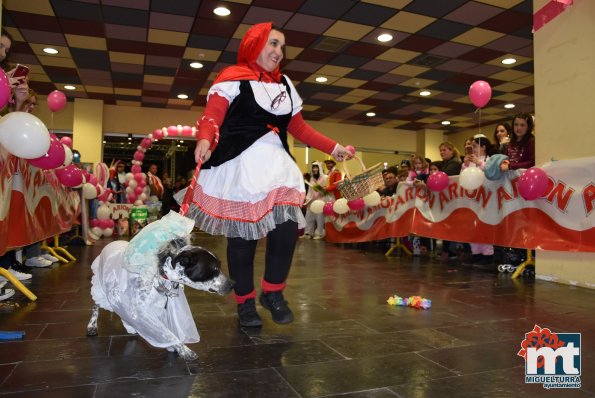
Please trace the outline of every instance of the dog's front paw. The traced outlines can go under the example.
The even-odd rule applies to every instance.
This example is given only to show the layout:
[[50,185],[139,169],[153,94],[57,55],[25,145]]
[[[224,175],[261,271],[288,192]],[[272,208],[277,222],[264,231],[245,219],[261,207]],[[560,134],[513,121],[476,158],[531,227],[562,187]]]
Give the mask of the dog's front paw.
[[176,351],[181,358],[188,362],[198,359],[198,355],[193,351],[189,349],[186,345],[182,344],[180,344],[175,346]]

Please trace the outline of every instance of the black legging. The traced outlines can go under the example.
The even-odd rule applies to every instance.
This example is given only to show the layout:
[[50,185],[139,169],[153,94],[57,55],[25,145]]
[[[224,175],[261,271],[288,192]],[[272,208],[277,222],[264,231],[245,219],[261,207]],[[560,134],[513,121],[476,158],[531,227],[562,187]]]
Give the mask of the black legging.
[[[282,224],[278,224],[275,229],[269,232],[267,236],[264,279],[269,283],[278,284],[284,283],[289,273],[298,233],[297,223],[293,221],[287,221]],[[234,287],[236,295],[242,296],[251,293],[254,289],[254,260],[256,248],[258,240],[246,240],[242,238],[228,238],[227,255],[229,273],[231,279],[235,281]]]

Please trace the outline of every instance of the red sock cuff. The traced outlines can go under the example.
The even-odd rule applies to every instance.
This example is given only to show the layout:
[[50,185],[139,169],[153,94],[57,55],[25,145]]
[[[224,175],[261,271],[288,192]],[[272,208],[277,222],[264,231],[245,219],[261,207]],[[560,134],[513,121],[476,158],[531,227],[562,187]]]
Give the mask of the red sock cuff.
[[253,291],[249,293],[246,295],[241,295],[235,294],[235,299],[238,304],[242,304],[246,302],[249,299],[255,299],[256,297],[256,292],[254,289]]
[[282,283],[276,284],[268,282],[262,278],[261,283],[261,287],[264,293],[275,292],[281,291],[285,289],[286,285],[286,283]]

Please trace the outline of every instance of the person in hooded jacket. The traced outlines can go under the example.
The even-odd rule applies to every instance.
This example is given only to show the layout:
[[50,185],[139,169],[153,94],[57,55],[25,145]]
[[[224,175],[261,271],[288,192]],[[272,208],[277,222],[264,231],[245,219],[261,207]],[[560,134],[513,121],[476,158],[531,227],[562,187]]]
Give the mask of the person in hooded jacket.
[[[289,152],[287,137],[288,131],[301,142],[331,155],[340,162],[352,154],[333,140],[323,135],[307,124],[302,117],[302,100],[290,79],[280,73],[280,63],[284,57],[285,35],[277,28],[269,22],[254,25],[247,31],[240,44],[237,64],[223,69],[208,92],[204,113],[197,122],[197,144],[194,158],[201,168],[187,216],[195,219],[197,228],[214,235],[227,236],[227,258],[230,277],[235,281],[234,289],[240,326],[259,327],[263,323],[255,307],[254,260],[258,240],[266,237],[265,271],[261,283],[260,304],[271,312],[273,321],[282,324],[292,322],[293,314],[283,294],[297,240],[298,230],[306,225],[301,209],[305,194],[302,174]],[[176,197],[182,199],[185,191]]]
[[305,217],[306,221],[305,233],[301,238],[312,239],[321,239],[325,237],[324,224],[325,217],[323,213],[315,214],[310,209],[310,204],[315,200],[326,200],[324,188],[326,185],[327,176],[323,173],[322,163],[315,161],[311,164],[309,184],[311,185],[306,195],[305,203],[306,209],[306,213]]

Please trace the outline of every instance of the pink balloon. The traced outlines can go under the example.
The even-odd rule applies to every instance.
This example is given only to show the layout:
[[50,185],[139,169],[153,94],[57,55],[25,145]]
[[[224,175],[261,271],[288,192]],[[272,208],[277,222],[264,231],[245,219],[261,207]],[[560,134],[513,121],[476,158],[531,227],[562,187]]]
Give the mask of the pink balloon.
[[[83,168],[81,171],[86,182],[89,182],[91,175],[87,170]],[[96,184],[91,184],[94,185]]]
[[140,181],[137,181],[138,185],[137,186],[141,187],[145,187],[146,185],[147,184],[145,179],[141,179]]
[[348,207],[352,210],[356,211],[361,210],[365,207],[365,202],[362,197],[357,199],[355,199],[348,201]]
[[11,90],[9,80],[7,76],[4,72],[5,71],[0,70],[0,109],[4,108],[7,104],[11,94]]
[[96,176],[94,175],[90,175],[89,180],[88,178],[88,182],[92,185],[97,185],[98,181]]
[[143,177],[143,174],[140,172],[134,174],[134,179],[138,182],[145,179]]
[[355,155],[356,150],[355,149],[352,145],[348,145],[344,147],[346,148],[345,149],[349,151],[352,155]]
[[333,208],[333,202],[326,202],[324,206],[323,207],[323,214],[329,216],[331,216],[335,214]]
[[60,141],[61,143],[67,146],[72,149],[72,147],[73,143],[71,138],[67,136],[65,136],[60,139]]
[[131,173],[136,174],[141,172],[142,170],[142,168],[141,167],[137,165],[133,165],[131,168]]
[[427,183],[428,188],[432,191],[438,192],[443,190],[447,187],[449,183],[449,179],[446,173],[442,172],[443,171],[438,171],[428,176]]
[[143,192],[144,188],[139,185],[134,189],[134,193],[137,195],[139,195]]
[[130,203],[134,203],[136,201],[137,197],[137,195],[133,193],[127,195],[127,201]]
[[163,133],[162,129],[155,129],[153,133],[153,138],[157,140],[159,140],[163,138]]
[[55,90],[48,95],[47,99],[47,103],[49,108],[52,112],[56,112],[61,110],[65,107],[67,100],[66,96],[61,91]]
[[151,139],[147,138],[145,138],[141,141],[140,145],[142,148],[149,149],[151,147],[152,143]]
[[144,159],[144,153],[140,151],[136,151],[133,156],[134,160],[141,161]]
[[99,225],[99,220],[95,218],[96,219],[91,219],[90,221],[90,225],[92,228],[100,226]]
[[107,227],[105,228],[114,228],[115,224],[115,221],[113,219],[109,219],[105,221],[107,221]]
[[182,136],[187,137],[191,137],[192,135],[192,127],[190,126],[183,126],[182,129]]
[[72,164],[62,168],[56,169],[55,173],[59,181],[64,185],[70,187],[75,187],[83,183],[83,177],[82,172],[79,168]]
[[485,107],[491,98],[492,92],[491,86],[486,81],[478,80],[471,85],[469,91],[469,96],[472,102],[476,107],[481,108]]
[[65,157],[65,153],[64,146],[55,134],[50,133],[50,147],[45,155],[35,159],[30,159],[29,162],[32,166],[42,169],[53,169],[59,167],[64,163]]
[[548,186],[548,176],[541,168],[533,167],[523,173],[518,182],[519,193],[525,200],[534,200],[541,197],[546,193]]
[[102,220],[98,220],[98,226],[99,228],[104,229],[109,228],[108,226],[109,224],[107,219],[100,219]]
[[170,126],[167,128],[168,136],[177,136],[178,134],[178,130],[176,126]]

